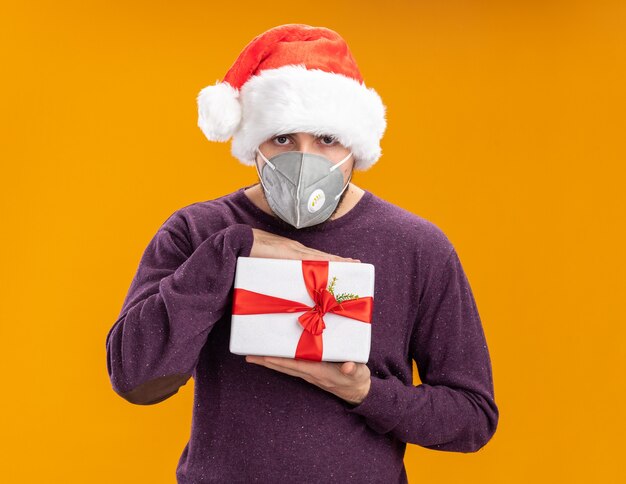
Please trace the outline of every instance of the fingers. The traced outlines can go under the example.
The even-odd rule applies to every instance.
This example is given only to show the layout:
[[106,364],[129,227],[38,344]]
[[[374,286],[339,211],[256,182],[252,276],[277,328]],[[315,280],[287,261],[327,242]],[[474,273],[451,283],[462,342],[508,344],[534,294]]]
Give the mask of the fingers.
[[257,360],[250,359],[246,356],[246,361],[261,365],[290,375],[302,378],[308,381],[310,378],[310,374],[306,373],[278,364],[276,364],[264,358]]
[[244,358],[248,362],[259,364],[263,366],[295,376],[300,377],[308,381],[324,387],[330,387],[343,384],[354,379],[359,371],[358,365],[354,362],[345,362],[343,363],[310,361],[288,358],[248,355]]
[[[310,362],[288,358],[246,355],[245,360],[304,380],[349,402],[359,404],[363,399],[363,395],[367,395],[369,388],[365,391],[359,390],[364,386],[358,382],[364,380],[358,375],[364,371],[358,366],[363,366],[367,374],[368,385],[372,383],[366,365],[353,362],[336,363],[332,362]],[[362,395],[355,400],[355,394]]]
[[350,262],[354,261],[356,262],[360,262],[360,260],[352,258],[346,258],[319,250],[309,247],[308,247],[301,244],[295,249],[299,252],[298,257],[303,259],[316,260],[322,260],[343,261]]
[[357,368],[357,367],[356,363],[352,362],[346,362],[341,365],[340,369],[343,374],[347,375],[351,375],[355,373]]
[[253,257],[261,257],[306,260],[326,260],[346,262],[361,262],[359,259],[347,258],[332,254],[306,246],[295,240],[258,229],[253,228],[254,240],[250,255]]
[[331,254],[313,249],[307,248],[304,250],[300,250],[297,255],[299,259],[318,260],[326,260],[342,262],[360,262],[360,260],[351,258],[345,258],[337,255]]

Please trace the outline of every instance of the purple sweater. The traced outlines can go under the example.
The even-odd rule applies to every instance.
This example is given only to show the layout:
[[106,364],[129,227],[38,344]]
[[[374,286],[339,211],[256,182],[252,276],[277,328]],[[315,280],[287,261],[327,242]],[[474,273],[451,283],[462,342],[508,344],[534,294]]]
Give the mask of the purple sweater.
[[[494,396],[490,358],[478,310],[459,257],[449,239],[435,224],[367,192],[345,216],[299,230],[258,208],[244,193],[245,187],[216,199],[192,204],[175,211],[158,230],[144,252],[118,318],[106,337],[107,368],[114,391],[133,404],[154,404],[173,396],[193,375],[195,388],[191,436],[179,459],[176,475],[178,483],[274,482],[364,482],[407,483],[403,459],[407,442],[442,451],[475,452],[488,442],[496,430],[499,415]],[[371,389],[363,402],[355,406],[300,378],[245,361],[245,357],[229,353],[230,319],[236,257],[249,257],[253,241],[252,226],[294,239],[312,248],[374,264],[376,272],[371,352],[367,365],[371,371]],[[416,362],[422,384],[413,385],[412,359]]]

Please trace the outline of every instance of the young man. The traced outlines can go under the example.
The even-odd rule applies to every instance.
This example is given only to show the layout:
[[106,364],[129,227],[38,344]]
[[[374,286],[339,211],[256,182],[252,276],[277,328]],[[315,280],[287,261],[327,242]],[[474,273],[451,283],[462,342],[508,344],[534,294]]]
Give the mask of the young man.
[[[287,24],[269,30],[250,41],[221,83],[203,89],[198,97],[200,128],[210,140],[225,141],[233,137],[232,153],[244,164],[256,167],[260,183],[205,202],[193,203],[174,212],[159,229],[145,251],[118,318],[106,338],[107,366],[114,391],[134,404],[154,404],[173,396],[193,375],[195,386],[192,434],[180,457],[176,474],[179,483],[230,482],[407,482],[403,459],[407,442],[442,451],[475,452],[485,445],[496,431],[499,413],[494,398],[490,358],[474,297],[455,248],[438,226],[350,183],[353,170],[366,170],[382,156],[379,144],[386,126],[384,105],[373,89],[366,88],[345,41],[332,30],[300,24]],[[335,363],[283,358],[233,355],[229,350],[230,321],[235,265],[239,256],[367,262],[376,266],[375,297],[369,363]],[[422,384],[412,385],[412,360],[417,364]]]

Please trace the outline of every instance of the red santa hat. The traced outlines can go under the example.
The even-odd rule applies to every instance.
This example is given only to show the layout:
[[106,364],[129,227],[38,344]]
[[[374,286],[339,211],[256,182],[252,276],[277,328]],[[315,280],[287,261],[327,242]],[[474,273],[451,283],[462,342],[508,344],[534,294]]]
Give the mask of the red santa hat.
[[243,165],[254,166],[257,146],[273,136],[295,132],[305,132],[315,135],[331,135],[353,152],[356,170],[367,170],[381,157],[380,141],[386,128],[385,107],[380,97],[373,88],[366,87],[356,63],[344,39],[331,29],[303,24],[285,24],[270,29],[254,38],[243,50],[225,75],[224,79],[202,89],[197,96],[198,110],[198,125],[209,140],[223,142],[232,138],[231,152]]

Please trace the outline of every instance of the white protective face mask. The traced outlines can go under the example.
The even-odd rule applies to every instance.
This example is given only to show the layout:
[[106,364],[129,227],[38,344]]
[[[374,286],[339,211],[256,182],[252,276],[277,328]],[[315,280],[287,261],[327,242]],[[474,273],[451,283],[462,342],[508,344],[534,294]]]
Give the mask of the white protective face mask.
[[260,174],[255,156],[255,166],[264,190],[266,198],[271,208],[278,217],[297,228],[301,228],[318,224],[329,218],[336,208],[340,197],[350,182],[352,173],[344,187],[342,171],[337,169],[352,156],[352,152],[342,160],[335,164],[322,155],[297,151],[287,151],[274,156],[268,160],[258,148],[256,150],[266,163]]

